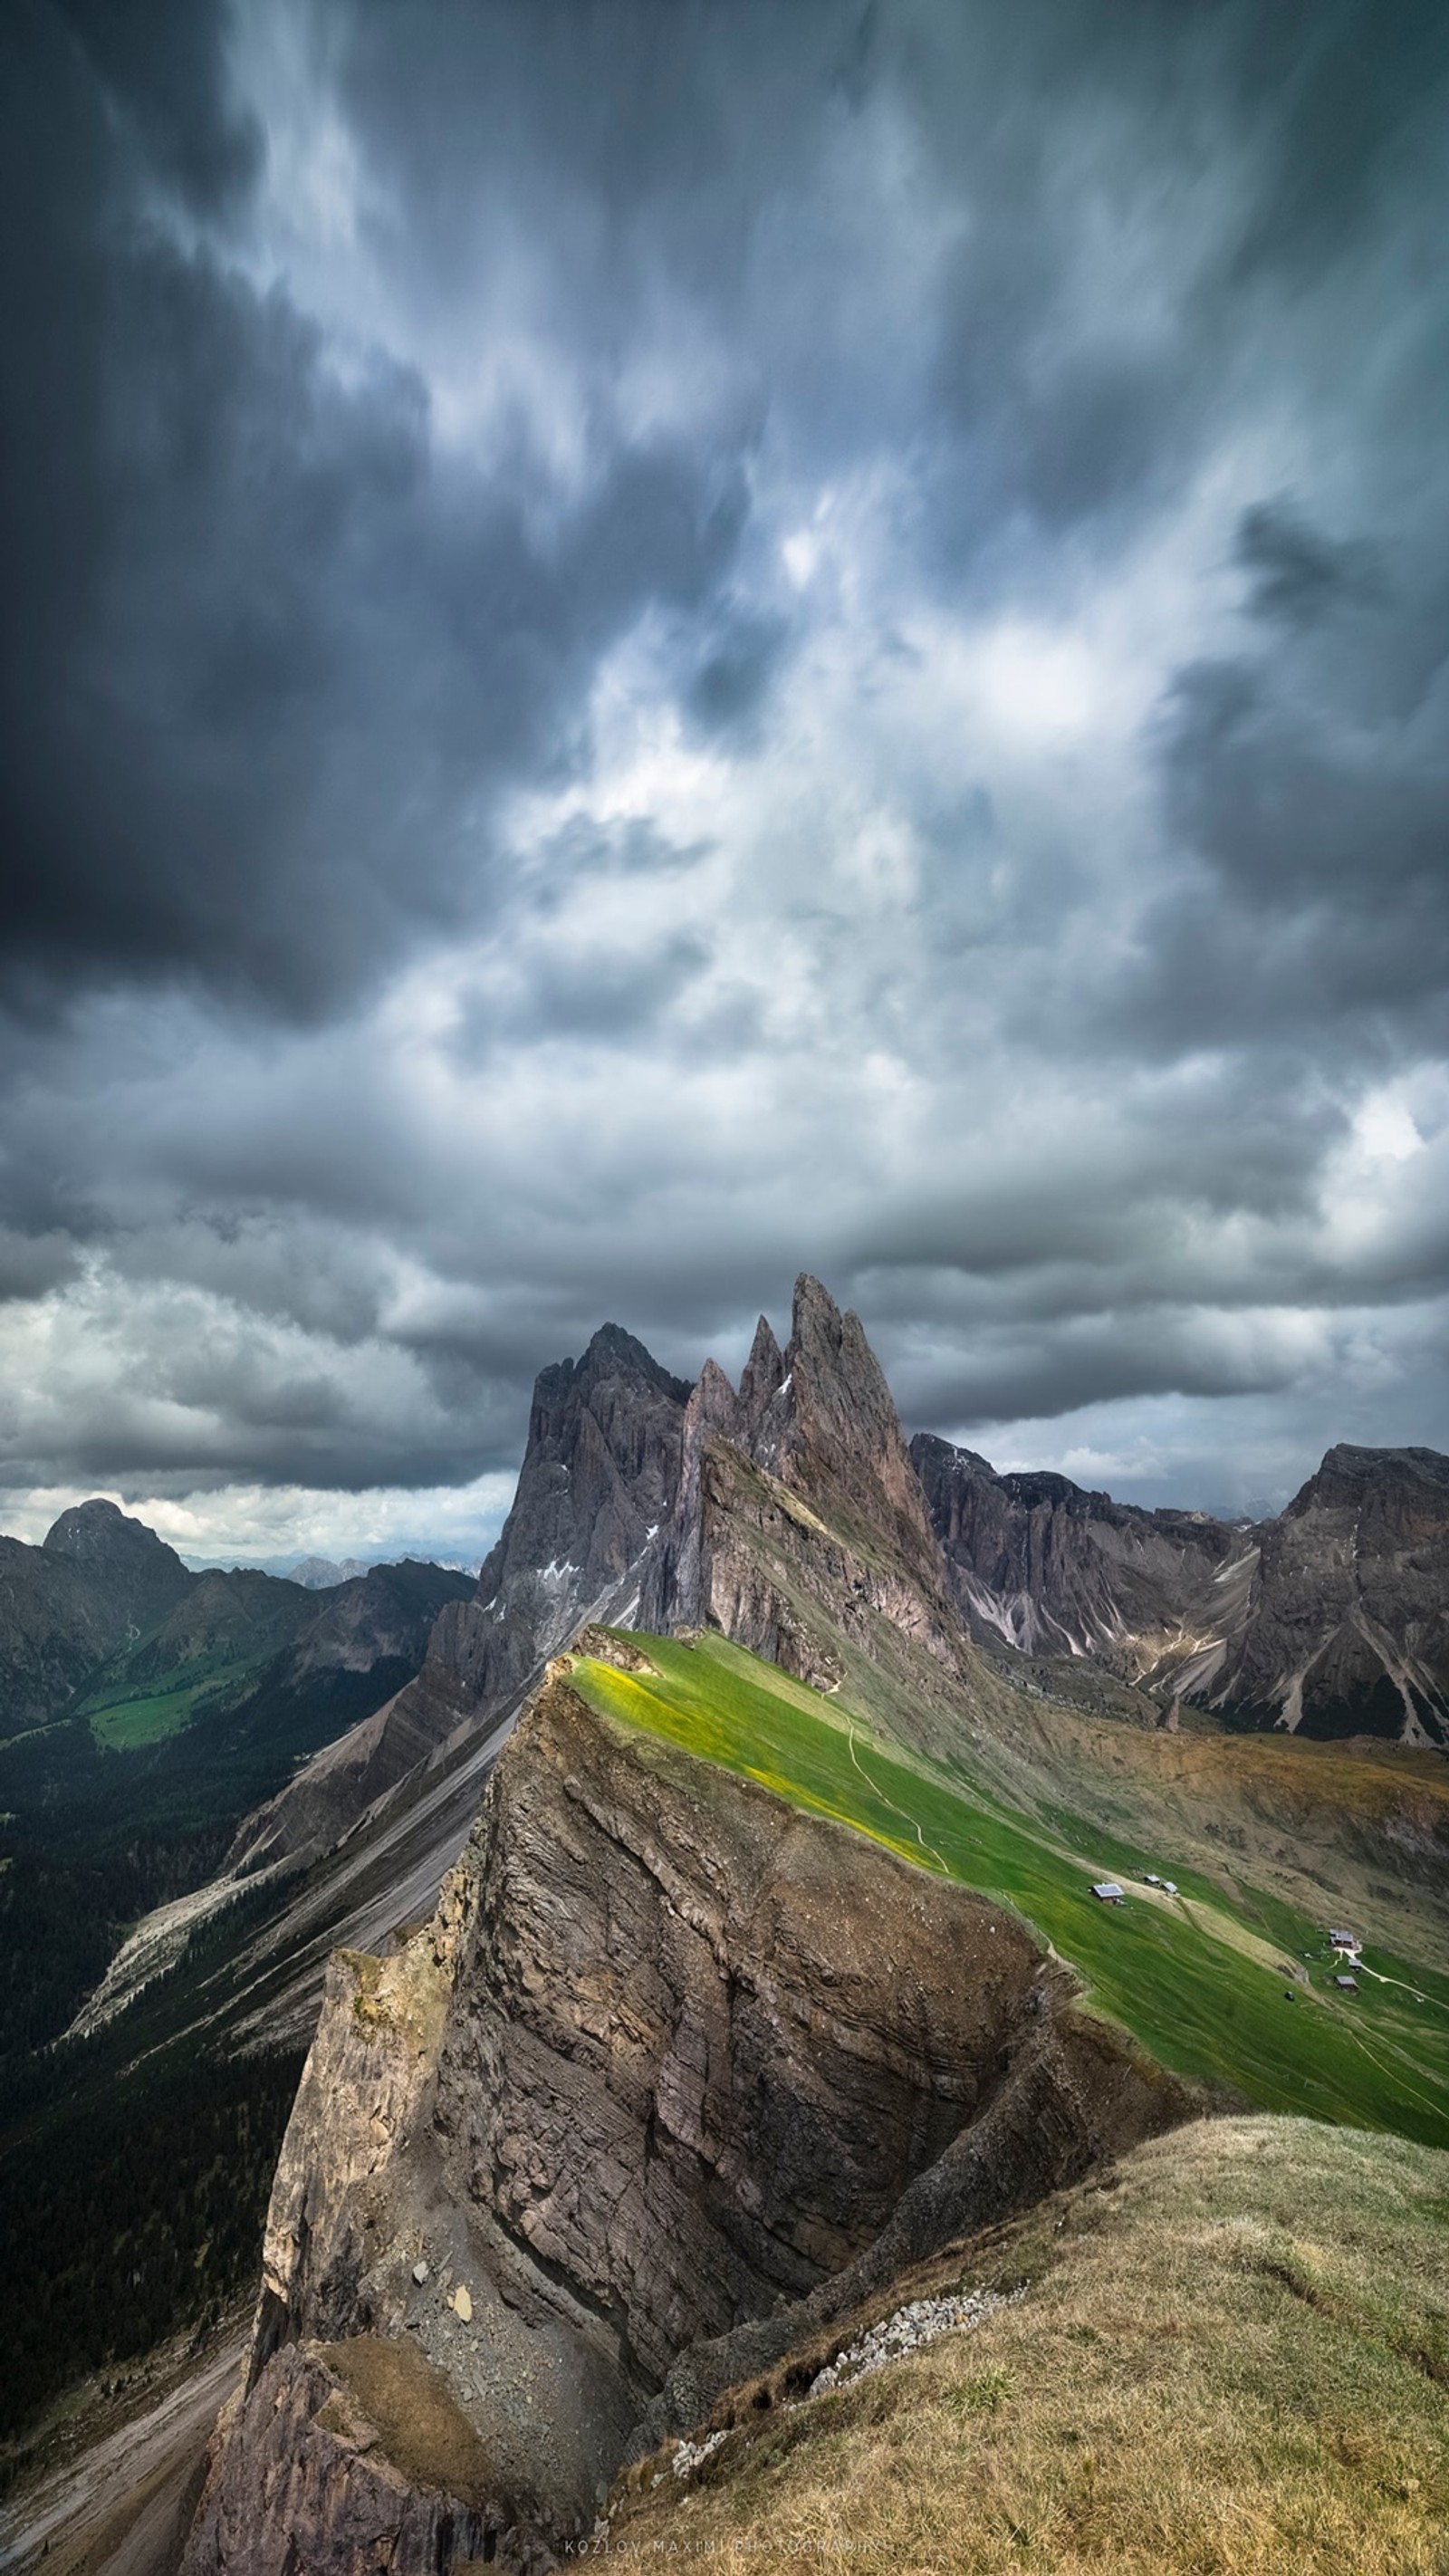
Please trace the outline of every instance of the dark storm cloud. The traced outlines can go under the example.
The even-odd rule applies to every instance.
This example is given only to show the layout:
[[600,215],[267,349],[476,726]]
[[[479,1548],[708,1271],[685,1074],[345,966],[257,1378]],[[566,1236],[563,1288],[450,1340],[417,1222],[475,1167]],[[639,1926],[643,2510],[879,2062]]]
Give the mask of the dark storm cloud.
[[728,623],[711,643],[686,690],[685,703],[696,722],[708,732],[740,728],[759,710],[778,671],[789,635],[784,621],[745,614]]
[[1337,1023],[1341,1041],[1388,1059],[1396,1049],[1444,1042],[1449,981],[1449,604],[1443,546],[1449,515],[1442,502],[1429,556],[1391,585],[1381,551],[1364,541],[1329,539],[1298,509],[1275,500],[1245,512],[1238,531],[1236,557],[1253,584],[1248,606],[1275,634],[1268,648],[1186,667],[1176,677],[1164,709],[1161,748],[1166,818],[1203,870],[1162,904],[1151,954],[1165,1025],[1180,1040],[1185,1015],[1203,1030],[1244,1036],[1264,1022],[1313,1046]]
[[228,124],[217,106],[217,19],[189,3],[144,12],[23,10],[9,26],[3,292],[20,328],[6,368],[1,458],[8,566],[0,737],[8,971],[19,993],[26,973],[190,974],[292,1012],[337,1005],[407,939],[487,912],[489,799],[501,785],[567,760],[578,695],[603,644],[652,597],[682,607],[706,591],[733,549],[743,505],[732,459],[663,439],[601,443],[587,492],[540,530],[537,469],[520,451],[483,474],[438,452],[417,374],[373,352],[357,381],[342,383],[317,331],[278,288],[261,292],[224,255],[225,233],[183,243],[142,211],[142,184],[173,183],[209,213],[229,210],[256,170],[252,127]]
[[1425,1311],[1449,1294],[1449,1252],[1422,1212],[1440,1182],[1449,936],[1449,478],[1439,421],[1449,350],[1442,268],[1449,49],[1440,1],[1183,0],[802,0],[719,9],[669,0],[418,0],[383,10],[339,0],[20,0],[1,32],[0,775],[4,872],[0,1285],[15,1478],[457,1483],[515,1452],[532,1371],[614,1312],[682,1369],[742,1343],[803,1261],[861,1300],[920,1419],[1058,1418],[1085,1407],[1308,1405],[1305,1385],[1420,1382],[1448,1428]]
[[1373,549],[1361,541],[1333,541],[1314,529],[1288,498],[1253,505],[1241,515],[1234,548],[1236,561],[1254,579],[1250,607],[1259,616],[1297,625],[1317,624],[1341,606],[1378,603],[1384,596],[1383,578]]

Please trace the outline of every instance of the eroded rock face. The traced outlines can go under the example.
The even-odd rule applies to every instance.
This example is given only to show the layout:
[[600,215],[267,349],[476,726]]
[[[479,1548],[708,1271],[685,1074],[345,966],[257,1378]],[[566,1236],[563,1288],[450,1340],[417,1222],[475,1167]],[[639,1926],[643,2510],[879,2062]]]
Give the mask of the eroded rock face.
[[[268,2374],[266,2408],[246,2410],[245,2439],[231,2439],[203,2498],[183,2562],[188,2570],[269,2569],[272,2576],[384,2576],[384,2571],[443,2571],[479,2557],[512,2513],[480,2444],[427,2364],[405,2346],[400,2353],[401,2406],[385,2404],[369,2387],[360,2392],[347,2347],[328,2352],[293,2347],[278,2355]],[[440,2418],[446,2431],[429,2449],[401,2438],[406,2418]],[[404,2468],[389,2455],[373,2407],[408,2460]]]
[[507,1791],[490,1802],[481,1849],[480,1906],[467,2002],[460,1989],[442,2052],[435,2117],[451,2182],[609,2317],[623,2367],[642,2390],[658,2381],[684,2342],[724,2328],[839,2268],[880,2232],[912,2174],[934,2159],[991,2090],[1042,1963],[1027,1935],[926,1874],[897,1864],[860,1837],[823,1829],[773,1797],[646,1741],[628,1750],[560,1682],[508,1761]]
[[564,1360],[544,1370],[536,1381],[525,1456],[513,1507],[470,1599],[449,1602],[436,1619],[421,1671],[372,1716],[327,1748],[242,1828],[227,1866],[248,1871],[321,1853],[460,1728],[487,1729],[515,1709],[549,1657],[590,1616],[630,1617],[650,1540],[673,1508],[678,1487],[688,1386],[662,1369],[640,1343],[616,1325],[603,1326],[579,1361]]
[[638,1624],[659,1633],[706,1624],[798,1676],[827,1689],[843,1677],[837,1639],[842,1631],[872,1645],[891,1626],[970,1677],[972,1650],[950,1594],[943,1557],[885,1380],[857,1317],[841,1313],[819,1282],[804,1274],[796,1283],[791,1341],[782,1355],[763,1318],[737,1395],[714,1364],[708,1362],[685,1413],[682,1471],[675,1508],[647,1564]]
[[1250,1618],[1210,1682],[1212,1704],[1322,1738],[1370,1732],[1424,1743],[1449,1743],[1449,1459],[1429,1449],[1375,1450],[1345,1446],[1329,1449],[1320,1468],[1277,1519],[1259,1526],[1260,1561]]
[[999,1474],[979,1455],[923,1432],[911,1441],[910,1453],[961,1609],[977,1633],[993,1633],[1029,1654],[1090,1655],[1135,1680],[1165,1656],[1220,1630],[1222,1604],[1214,1582],[1247,1544],[1243,1531],[1205,1515],[1182,1511],[1144,1511],[1050,1473]]
[[[387,1963],[340,1956],[276,2180],[250,2395],[217,2446],[185,2576],[259,2576],[289,2563],[328,2576],[383,2562],[398,2576],[436,2576],[480,2549],[469,2511],[506,2564],[588,2527],[598,2490],[628,2454],[650,2409],[679,2410],[774,2316],[870,2265],[990,2218],[1116,2140],[1182,2115],[1181,2088],[1134,2071],[1118,2042],[1075,2023],[1066,1978],[1012,1917],[870,1843],[588,1710],[558,1669],[499,1760],[478,1826],[431,1925]],[[350,2557],[316,2518],[322,2473],[349,2536],[408,2467],[359,2374],[366,2344],[375,2390],[419,2361],[488,2464],[409,2521],[391,2510],[386,2560]],[[304,2465],[289,2482],[277,2466],[275,2426],[287,2416]]]
[[1418,1744],[1449,1744],[1449,1462],[1434,1450],[1335,1447],[1281,1515],[1248,1528],[1181,1511],[1143,1511],[1049,1474],[1000,1476],[977,1455],[922,1433],[910,1445],[958,1605],[977,1635],[995,1631],[1020,1650],[1043,1655],[1086,1655],[1159,1695],[1192,1700],[1243,1726],[1281,1727],[1320,1738],[1373,1733]]

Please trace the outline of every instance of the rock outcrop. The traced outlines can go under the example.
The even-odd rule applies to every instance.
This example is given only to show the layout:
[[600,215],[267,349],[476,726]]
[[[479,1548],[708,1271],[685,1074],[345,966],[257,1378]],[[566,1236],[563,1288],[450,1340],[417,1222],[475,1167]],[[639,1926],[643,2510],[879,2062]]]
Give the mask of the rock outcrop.
[[596,1332],[582,1358],[546,1367],[535,1384],[525,1456],[512,1509],[470,1598],[449,1603],[437,1619],[421,1670],[402,1690],[324,1752],[241,1830],[227,1866],[245,1871],[313,1858],[338,1841],[378,1801],[463,1727],[485,1733],[516,1708],[552,1653],[591,1615],[627,1620],[634,1610],[648,1545],[675,1503],[689,1386],[669,1375],[634,1337],[610,1323]]
[[1336,1446],[1280,1516],[1256,1528],[1258,1558],[1247,1617],[1225,1639],[1222,1655],[1192,1676],[1192,1693],[1244,1723],[1275,1725],[1321,1738],[1372,1733],[1422,1744],[1449,1744],[1449,1458],[1428,1448],[1381,1450]]
[[[1187,2093],[1072,2009],[1070,1980],[1012,1916],[857,1836],[590,1711],[559,1667],[498,1761],[478,1825],[431,1924],[389,1961],[339,1956],[274,2187],[249,2394],[218,2437],[183,2576],[259,2576],[289,2565],[327,2576],[385,2563],[395,2576],[440,2576],[476,2556],[521,2566],[589,2527],[600,2487],[661,2420],[689,2410],[806,2301],[861,2295],[859,2282],[1073,2174],[1104,2149],[1184,2116]],[[408,2433],[411,2405],[434,2428],[424,2444]]]
[[1240,1527],[1191,1511],[1137,1509],[1049,1472],[998,1475],[984,1458],[924,1432],[912,1439],[910,1453],[959,1606],[974,1632],[1038,1656],[1091,1656],[1132,1680],[1197,1642],[1203,1621],[1209,1637],[1221,1631],[1221,1577],[1252,1548]]
[[965,1681],[982,1679],[949,1591],[942,1555],[884,1378],[857,1317],[842,1314],[818,1282],[804,1274],[796,1283],[791,1340],[783,1355],[762,1318],[738,1395],[713,1362],[707,1363],[686,1412],[682,1470],[675,1509],[646,1567],[638,1624],[657,1633],[706,1624],[802,1678],[827,1688],[843,1679],[842,1638],[889,1658],[900,1638],[924,1646]]
[[1449,1460],[1428,1449],[1334,1448],[1281,1515],[1250,1527],[1184,1511],[1143,1511],[1049,1474],[998,1475],[983,1458],[922,1433],[910,1447],[960,1611],[979,1638],[993,1634],[1033,1655],[1089,1657],[1170,1701],[1192,1700],[1240,1727],[1278,1727],[1319,1737],[1376,1734],[1422,1745],[1449,1745]]

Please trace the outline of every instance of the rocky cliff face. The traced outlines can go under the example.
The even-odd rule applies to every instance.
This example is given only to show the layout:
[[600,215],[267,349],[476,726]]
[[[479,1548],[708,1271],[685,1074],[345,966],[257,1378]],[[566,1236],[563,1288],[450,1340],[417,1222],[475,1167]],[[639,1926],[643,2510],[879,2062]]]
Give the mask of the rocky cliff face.
[[290,2566],[323,2576],[385,2565],[397,2576],[437,2576],[483,2555],[518,2567],[589,2526],[598,2489],[622,2460],[799,2322],[799,2303],[860,2296],[871,2273],[985,2221],[1113,2145],[1182,2116],[1187,2096],[1072,2012],[1067,1980],[1012,1918],[868,1842],[590,1712],[558,1669],[507,1748],[433,1923],[388,1961],[340,1955],[274,2187],[249,2395],[217,2439],[184,2576],[245,2576]]
[[1449,1458],[1428,1450],[1333,1449],[1282,1515],[1248,1529],[1176,1510],[1144,1512],[1047,1474],[997,1476],[984,1459],[925,1434],[910,1448],[960,1608],[978,1636],[993,1632],[1028,1654],[1088,1656],[1152,1690],[1168,1705],[1175,1696],[1211,1708],[1233,1725],[1278,1727],[1319,1737],[1377,1734],[1423,1745],[1449,1742]]
[[945,1661],[971,1656],[887,1385],[856,1317],[842,1314],[818,1282],[804,1275],[796,1284],[791,1339],[783,1354],[763,1318],[738,1392],[710,1361],[693,1390],[661,1369],[639,1342],[616,1326],[602,1327],[579,1362],[562,1361],[539,1376],[515,1504],[471,1600],[450,1605],[438,1620],[422,1670],[394,1699],[326,1750],[240,1832],[227,1866],[246,1872],[316,1857],[463,1730],[482,1735],[512,1716],[550,1657],[591,1617],[663,1631],[706,1622],[806,1678],[839,1679],[842,1667],[828,1632],[842,1601],[861,1634],[892,1627],[930,1644]]
[[526,1451],[513,1507],[471,1598],[450,1603],[437,1619],[421,1671],[384,1706],[322,1754],[242,1829],[227,1866],[247,1870],[314,1857],[336,1842],[375,1803],[464,1726],[485,1733],[515,1709],[549,1657],[591,1615],[626,1620],[634,1610],[648,1545],[673,1505],[679,1479],[687,1385],[665,1372],[638,1341],[616,1325],[603,1326],[579,1361],[564,1360],[544,1370],[536,1381]]
[[948,1589],[944,1563],[886,1384],[857,1317],[841,1314],[820,1284],[807,1275],[796,1282],[791,1339],[783,1355],[763,1318],[738,1394],[712,1362],[706,1365],[687,1412],[677,1504],[646,1566],[638,1617],[640,1626],[660,1633],[705,1623],[821,1688],[840,1684],[852,1648],[889,1664],[907,1649],[923,1647],[960,1683],[987,1687]]
[[1168,1652],[1181,1653],[1220,1626],[1221,1576],[1245,1551],[1244,1533],[1232,1525],[1190,1511],[1143,1511],[1049,1473],[998,1475],[985,1459],[929,1434],[917,1434],[909,1450],[962,1612],[979,1635],[995,1634],[1025,1653],[1092,1656],[1134,1680],[1157,1666]]
[[1226,1638],[1222,1654],[1193,1677],[1193,1693],[1243,1722],[1275,1725],[1321,1738],[1371,1733],[1423,1744],[1449,1744],[1449,1458],[1428,1449],[1376,1450],[1342,1446],[1328,1450],[1320,1468],[1279,1517],[1255,1530],[1259,1554],[1248,1617]]

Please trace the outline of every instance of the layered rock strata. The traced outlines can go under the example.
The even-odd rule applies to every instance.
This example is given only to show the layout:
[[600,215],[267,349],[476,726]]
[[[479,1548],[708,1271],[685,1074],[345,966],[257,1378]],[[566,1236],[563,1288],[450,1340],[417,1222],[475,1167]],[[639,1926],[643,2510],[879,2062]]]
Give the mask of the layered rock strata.
[[1000,1475],[979,1455],[922,1432],[909,1448],[958,1604],[976,1635],[1000,1639],[1028,1654],[1090,1656],[1134,1680],[1205,1633],[1217,1634],[1223,1614],[1217,1579],[1252,1544],[1241,1529],[1203,1514],[1141,1510],[1047,1472]]
[[[329,2576],[385,2565],[397,2576],[436,2576],[482,2554],[517,2566],[588,2528],[600,2487],[661,2420],[690,2414],[807,2303],[841,2295],[1077,2170],[1105,2147],[1181,2117],[1187,2096],[1071,2009],[1069,1981],[1016,1919],[852,1834],[590,1711],[557,1670],[498,1762],[477,1827],[431,1924],[387,1962],[340,1955],[274,2186],[249,2393],[217,2442],[184,2576],[254,2576],[288,2565]],[[423,2455],[406,2437],[409,2387],[434,2430]]]
[[1424,1744],[1449,1743],[1449,1458],[1429,1449],[1378,1450],[1335,1446],[1282,1514],[1254,1531],[1259,1553],[1248,1617],[1225,1640],[1222,1655],[1193,1676],[1192,1693],[1249,1721],[1328,1738],[1368,1732]]

